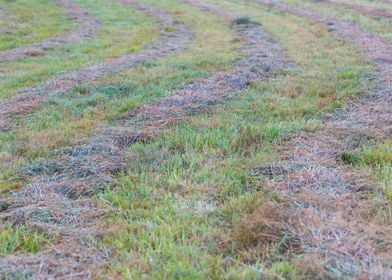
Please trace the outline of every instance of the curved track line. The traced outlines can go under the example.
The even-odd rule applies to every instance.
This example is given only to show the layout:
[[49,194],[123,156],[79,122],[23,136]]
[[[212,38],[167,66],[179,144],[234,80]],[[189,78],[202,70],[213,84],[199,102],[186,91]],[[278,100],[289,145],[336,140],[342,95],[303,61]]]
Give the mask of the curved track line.
[[[29,170],[33,175],[33,182],[21,190],[2,197],[0,203],[8,202],[11,206],[0,214],[0,218],[25,223],[39,228],[49,234],[53,231],[60,232],[65,240],[69,239],[76,243],[81,236],[92,236],[100,232],[99,227],[93,224],[107,212],[91,204],[88,199],[82,199],[83,194],[89,193],[102,186],[120,171],[127,169],[137,156],[128,151],[128,146],[137,141],[141,141],[161,133],[170,124],[206,109],[215,104],[221,103],[247,87],[251,81],[268,78],[285,65],[285,59],[281,49],[263,29],[260,25],[238,15],[224,10],[218,6],[205,4],[198,1],[182,1],[194,6],[216,12],[222,15],[232,22],[233,35],[243,41],[242,54],[233,70],[226,72],[220,72],[207,79],[198,79],[192,84],[178,91],[175,95],[167,97],[156,103],[143,106],[127,118],[120,121],[116,127],[104,128],[86,144],[58,151],[56,160],[46,162]],[[40,254],[35,263],[28,268],[22,264],[30,262],[35,257],[23,256],[7,256],[0,265],[0,271],[24,269],[29,269],[36,272],[39,267],[53,255],[53,251],[48,251]],[[36,213],[48,209],[56,209],[57,217],[52,221],[45,223],[36,221]],[[89,262],[85,252],[79,248],[77,257],[86,260],[84,264]],[[99,256],[93,261],[101,260],[102,252],[89,253],[89,256]],[[58,272],[58,266],[55,262],[53,269],[64,276],[64,272]],[[75,268],[70,265],[70,270],[80,272],[81,267]],[[38,271],[47,277],[50,272],[46,271]],[[67,262],[73,264],[71,255]]]
[[[161,58],[170,54],[184,50],[193,39],[193,34],[185,24],[176,20],[166,13],[153,8],[142,5],[133,0],[119,0],[119,2],[141,11],[152,17],[156,18],[159,28],[159,38],[153,42],[146,45],[141,51],[116,58],[107,60],[101,63],[93,65],[58,76],[52,77],[47,81],[38,85],[23,90],[15,97],[0,100],[0,130],[7,130],[12,129],[13,123],[12,117],[30,113],[41,103],[51,96],[60,93],[64,93],[70,90],[76,85],[88,82],[95,82],[104,77],[109,76],[153,60]],[[174,31],[166,29],[167,26],[175,26]]]
[[290,202],[285,205],[279,205],[282,215],[279,230],[286,232],[294,240],[300,240],[300,246],[305,258],[306,267],[313,269],[317,268],[325,277],[342,278],[391,279],[392,275],[391,263],[392,259],[392,221],[387,221],[380,225],[372,213],[377,213],[380,207],[367,198],[374,189],[374,184],[369,178],[342,164],[338,161],[344,151],[349,151],[372,139],[390,139],[392,132],[392,51],[390,43],[351,24],[307,10],[273,1],[255,0],[258,2],[280,10],[302,16],[318,23],[328,24],[339,37],[354,42],[365,55],[378,66],[378,88],[364,97],[350,102],[345,109],[339,110],[328,116],[319,131],[294,136],[290,142],[280,148],[285,157],[282,162],[256,167],[253,172],[263,175],[273,175],[274,179],[267,179],[269,187],[277,191]]
[[46,50],[51,49],[56,46],[61,45],[78,42],[91,37],[99,31],[101,25],[98,20],[88,14],[87,10],[80,6],[75,4],[72,0],[57,0],[56,2],[60,5],[65,8],[70,19],[76,22],[79,26],[65,35],[60,37],[46,39],[42,42],[21,47],[3,52],[0,53],[0,63],[10,62],[27,57],[43,55]]

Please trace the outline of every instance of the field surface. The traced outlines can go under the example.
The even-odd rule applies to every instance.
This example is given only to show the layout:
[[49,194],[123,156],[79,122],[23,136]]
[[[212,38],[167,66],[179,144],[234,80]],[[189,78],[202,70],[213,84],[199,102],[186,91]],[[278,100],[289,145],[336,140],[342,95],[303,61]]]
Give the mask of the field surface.
[[50,0],[0,0],[0,279],[392,279],[392,0]]

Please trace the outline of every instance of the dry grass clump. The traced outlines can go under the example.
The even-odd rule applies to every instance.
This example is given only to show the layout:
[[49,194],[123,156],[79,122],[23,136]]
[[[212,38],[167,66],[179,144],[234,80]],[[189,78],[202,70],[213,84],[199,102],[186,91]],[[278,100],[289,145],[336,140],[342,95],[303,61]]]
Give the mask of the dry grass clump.
[[[241,215],[238,223],[234,224],[227,238],[223,242],[224,250],[231,248],[235,250],[235,255],[239,257],[242,262],[249,264],[256,264],[262,260],[264,269],[261,270],[262,279],[278,279],[278,276],[284,276],[288,279],[329,279],[329,273],[322,267],[326,260],[317,252],[308,250],[317,242],[315,239],[318,234],[316,224],[321,226],[323,222],[318,216],[313,213],[316,202],[309,203],[310,195],[307,195],[307,202],[301,204],[302,200],[293,200],[287,197],[283,197],[271,200],[264,196],[254,201],[253,208]],[[323,203],[321,197],[316,195],[312,195],[317,202]]]
[[315,193],[319,194],[340,195],[348,192],[354,189],[359,189],[362,185],[352,185],[345,180],[348,175],[344,172],[348,170],[336,169],[327,161],[323,164],[315,162],[282,161],[269,164],[260,164],[253,167],[251,171],[253,176],[260,177],[264,177],[266,180],[266,184],[270,190],[271,189],[278,190],[287,195],[294,192],[299,192],[303,190],[310,190]]
[[260,23],[258,22],[253,21],[250,17],[246,16],[239,16],[241,17],[237,17],[232,20],[231,23],[232,27],[234,25],[252,25],[250,24],[260,25]]
[[10,116],[16,117],[26,115],[32,112],[34,108],[38,103],[38,98],[35,96],[17,96],[17,97],[6,99],[0,100],[0,131],[7,131],[12,129],[14,121]]
[[[55,248],[51,248],[37,255],[20,255],[8,256],[6,260],[0,262],[0,274],[5,279],[27,279],[31,278],[38,279],[91,279],[99,276],[100,271],[99,267],[104,264],[108,256],[108,252],[97,250],[87,244],[83,248],[82,252],[79,246],[73,242],[66,242],[68,243],[57,244]],[[94,264],[94,270],[91,269],[91,264]]]
[[41,49],[36,48],[32,47],[31,48],[25,49],[23,53],[24,54],[28,56],[33,56],[31,57],[39,56],[44,54],[44,51]]
[[36,181],[47,182],[56,182],[56,189],[63,193],[74,194],[75,185],[80,186],[79,193],[90,193],[92,189],[98,190],[104,187],[112,176],[126,169],[133,155],[124,149],[120,149],[116,146],[105,144],[98,144],[76,146],[78,147],[60,150],[56,152],[57,157],[53,160],[40,162],[32,165],[27,168],[25,172],[31,176],[35,177]]
[[[297,267],[301,267],[301,271],[307,271],[328,278],[358,277],[363,274],[370,278],[389,274],[386,264],[391,259],[388,252],[391,248],[390,228],[391,222],[377,223],[377,206],[361,198],[361,193],[356,194],[356,199],[351,198],[352,192],[341,193],[337,196],[318,193],[311,189],[306,188],[296,192],[295,197],[288,192],[283,197],[293,197],[261,204],[252,214],[242,216],[241,221],[235,229],[233,237],[241,246],[258,247],[262,248],[261,244],[272,244],[282,258],[288,257]],[[273,261],[277,258],[268,254],[265,250],[264,255],[268,261]]]
[[[254,176],[264,176],[266,186],[278,192],[283,197],[290,197],[290,203],[274,206],[276,209],[260,210],[261,224],[266,223],[264,217],[276,218],[268,223],[269,227],[261,226],[257,227],[266,232],[268,236],[281,237],[282,232],[288,236],[297,238],[301,254],[293,253],[291,260],[307,271],[318,270],[324,278],[357,278],[363,276],[367,279],[388,275],[392,272],[384,260],[390,258],[385,250],[389,250],[391,243],[388,234],[391,223],[387,220],[378,218],[380,206],[368,199],[377,188],[376,184],[368,179],[369,174],[353,170],[345,166],[338,166],[337,162],[341,153],[346,149],[356,148],[368,142],[368,137],[363,137],[357,133],[351,134],[349,132],[332,134],[322,131],[317,133],[295,136],[282,150],[286,157],[286,161],[270,164],[261,164],[251,169]],[[238,235],[246,240],[256,240],[266,238],[263,234],[256,235],[253,227],[242,226]],[[251,219],[258,221],[255,217],[256,210]],[[273,226],[274,231],[268,231]]]
[[286,175],[299,170],[312,167],[312,165],[308,163],[286,162],[273,162],[275,163],[267,164],[259,164],[253,167],[251,171],[253,176],[266,176],[270,178],[274,178],[280,176]]
[[290,228],[296,223],[296,218],[290,212],[288,208],[288,201],[274,202],[276,201],[264,201],[255,209],[253,213],[242,216],[239,224],[235,228],[233,232],[233,239],[239,245],[247,247],[256,247],[262,244],[279,244],[279,248],[284,251],[299,252],[300,248],[300,241],[299,239]]
[[108,209],[100,209],[91,202],[70,199],[60,194],[56,193],[57,190],[50,184],[45,184],[37,185],[31,184],[29,188],[25,188],[22,192],[11,194],[7,197],[1,199],[0,203],[7,204],[6,209],[0,213],[0,219],[4,221],[9,221],[15,224],[25,224],[37,229],[49,236],[57,237],[59,235],[66,236],[69,238],[82,238],[99,234],[96,222],[97,218],[100,218],[108,214]]

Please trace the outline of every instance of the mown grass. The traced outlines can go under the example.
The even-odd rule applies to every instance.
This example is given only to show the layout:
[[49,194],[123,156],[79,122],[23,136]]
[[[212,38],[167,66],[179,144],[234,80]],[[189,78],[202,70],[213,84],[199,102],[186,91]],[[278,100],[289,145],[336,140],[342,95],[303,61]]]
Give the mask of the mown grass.
[[[105,222],[109,225],[117,224],[122,230],[102,240],[102,246],[111,251],[110,275],[131,278],[150,277],[160,279],[203,279],[207,278],[228,279],[292,278],[304,277],[307,272],[286,261],[283,238],[272,243],[252,241],[251,232],[243,231],[243,215],[251,214],[263,204],[280,199],[276,194],[264,192],[262,179],[251,177],[249,169],[257,163],[274,161],[279,157],[274,148],[276,144],[289,138],[292,132],[317,130],[323,112],[343,105],[345,100],[364,92],[364,76],[369,69],[348,44],[336,41],[323,27],[313,25],[301,18],[269,12],[259,7],[248,7],[238,4],[227,4],[236,10],[245,12],[261,22],[281,43],[297,66],[281,73],[276,79],[259,83],[228,103],[217,107],[213,112],[199,115],[168,129],[165,134],[150,141],[133,145],[130,150],[138,155],[131,169],[121,176],[100,196],[104,204],[109,203],[118,210]],[[275,261],[262,263],[266,256]]]
[[157,38],[158,32],[154,25],[154,19],[146,16],[145,14],[130,7],[116,2],[105,0],[94,1],[92,0],[76,0],[75,3],[79,4],[87,9],[91,15],[97,18],[101,22],[102,26],[100,32],[92,38],[73,44],[68,44],[56,47],[46,55],[37,57],[26,58],[15,62],[6,63],[2,65],[2,78],[0,82],[0,98],[7,98],[15,95],[20,90],[25,87],[34,85],[45,80],[54,75],[60,74],[86,66],[90,64],[99,62],[107,58],[110,58],[138,51],[147,43]]
[[33,43],[38,43],[45,39],[58,36],[75,27],[77,25],[68,18],[64,8],[49,0],[18,0],[16,1],[2,0],[0,2],[1,15],[0,20],[0,52]]
[[326,4],[321,1],[316,3],[311,1],[301,0],[284,0],[284,2],[295,5],[302,6],[306,8],[320,13],[326,15],[332,16],[340,19],[345,21],[354,23],[368,31],[376,34],[388,40],[392,40],[392,21],[390,18],[380,17],[376,17],[372,15],[364,15],[363,13],[346,8],[342,7],[330,7]]
[[23,225],[16,225],[14,226],[8,223],[0,223],[0,255],[11,254],[17,251],[20,251],[28,253],[34,253],[38,252],[45,242],[45,236],[41,233],[34,231]]
[[[215,71],[227,69],[237,54],[238,42],[234,42],[227,25],[218,18],[213,15],[192,9],[184,5],[180,5],[174,1],[166,1],[165,8],[170,7],[170,11],[176,17],[184,21],[194,29],[196,38],[186,51],[159,61],[149,63],[142,67],[137,67],[119,74],[114,77],[105,78],[97,85],[86,84],[75,87],[72,92],[52,98],[40,106],[39,110],[31,115],[19,119],[16,129],[10,132],[0,132],[0,156],[4,159],[1,168],[0,182],[2,191],[21,187],[20,176],[16,175],[18,170],[36,160],[46,157],[51,157],[54,149],[73,144],[84,139],[96,130],[100,122],[111,122],[144,103],[153,101],[163,96],[172,94],[174,89],[199,77],[204,77]],[[151,1],[145,3],[155,5]]]
[[[259,5],[244,4],[239,2],[225,2],[226,7],[248,15],[260,22],[282,45],[294,66],[281,71],[276,78],[257,83],[226,104],[218,106],[212,111],[191,118],[167,129],[164,134],[145,143],[136,143],[129,149],[138,155],[129,171],[119,175],[105,191],[95,199],[104,205],[110,204],[115,211],[102,223],[109,227],[118,226],[119,230],[97,242],[110,253],[108,275],[131,279],[147,278],[168,279],[261,279],[287,279],[310,278],[306,271],[287,260],[286,236],[278,236],[273,240],[258,241],[243,216],[252,215],[258,208],[281,199],[276,193],[264,191],[262,179],[253,177],[249,171],[257,163],[278,161],[279,155],[275,149],[277,144],[289,139],[292,133],[317,130],[324,112],[343,106],[346,100],[366,92],[366,78],[371,68],[347,42],[337,41],[324,27],[312,24],[303,18],[268,11]],[[80,85],[66,96],[55,96],[41,106],[38,112],[18,120],[18,130],[0,134],[1,148],[0,155],[8,165],[2,165],[1,185],[9,184],[7,189],[20,185],[17,170],[40,158],[51,157],[53,149],[66,145],[71,145],[92,133],[101,122],[110,124],[140,104],[154,101],[173,92],[172,90],[198,77],[207,76],[215,71],[228,69],[237,55],[238,43],[233,41],[228,29],[228,24],[209,13],[178,4],[172,0],[159,1],[146,0],[142,2],[164,7],[193,27],[196,33],[196,40],[187,51],[104,80],[99,85]]]

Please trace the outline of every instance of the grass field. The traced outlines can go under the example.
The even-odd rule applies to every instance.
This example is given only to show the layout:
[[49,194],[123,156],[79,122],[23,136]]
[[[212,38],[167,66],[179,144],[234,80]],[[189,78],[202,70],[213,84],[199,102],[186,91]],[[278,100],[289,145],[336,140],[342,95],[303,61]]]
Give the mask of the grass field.
[[390,279],[392,274],[392,2],[363,0],[280,0],[57,0],[0,0],[0,279],[355,279]]

